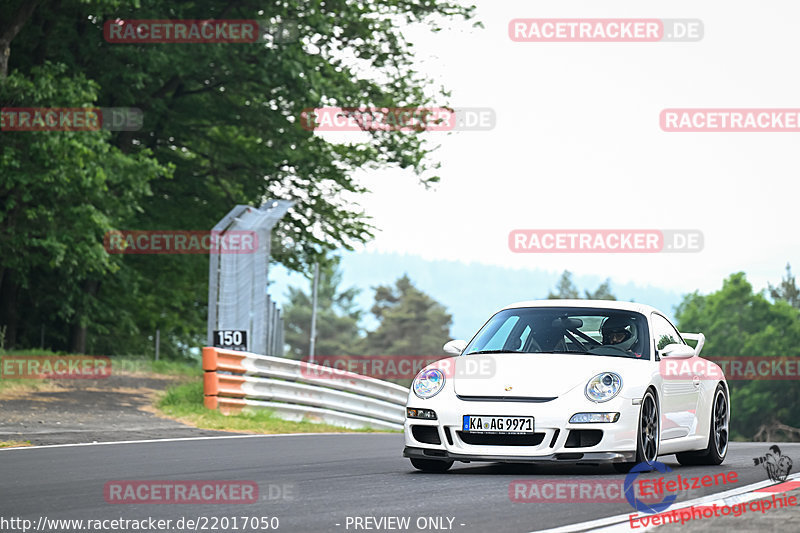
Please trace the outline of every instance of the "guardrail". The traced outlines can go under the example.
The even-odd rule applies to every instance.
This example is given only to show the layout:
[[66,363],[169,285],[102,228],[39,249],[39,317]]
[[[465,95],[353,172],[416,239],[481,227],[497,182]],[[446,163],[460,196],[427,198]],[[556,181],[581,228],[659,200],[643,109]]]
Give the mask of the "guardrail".
[[402,430],[408,389],[398,385],[370,377],[295,360],[210,347],[204,347],[203,353],[205,407],[228,413],[239,412],[246,409],[268,408],[282,419],[299,421],[303,419],[356,429],[364,428]]

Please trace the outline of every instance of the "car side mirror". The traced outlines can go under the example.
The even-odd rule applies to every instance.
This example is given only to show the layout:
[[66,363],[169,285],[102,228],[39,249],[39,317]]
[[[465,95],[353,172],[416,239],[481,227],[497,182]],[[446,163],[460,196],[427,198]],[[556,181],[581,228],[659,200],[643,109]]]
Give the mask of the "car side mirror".
[[695,349],[688,345],[676,343],[672,343],[665,346],[659,351],[659,355],[663,357],[667,357],[675,359],[685,359],[693,357],[695,354]]
[[443,346],[444,352],[456,356],[460,355],[467,346],[467,342],[463,340],[452,340],[448,342]]

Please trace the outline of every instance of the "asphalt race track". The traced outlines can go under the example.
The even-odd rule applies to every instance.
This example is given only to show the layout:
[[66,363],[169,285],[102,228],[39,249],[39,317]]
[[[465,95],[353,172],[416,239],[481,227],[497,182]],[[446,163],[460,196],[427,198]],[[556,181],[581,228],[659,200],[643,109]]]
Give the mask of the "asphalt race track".
[[[521,479],[621,479],[610,467],[538,467],[526,465],[456,464],[447,474],[427,474],[415,472],[407,459],[400,457],[404,439],[398,434],[344,434],[334,435],[261,436],[202,440],[183,440],[0,450],[0,516],[31,519],[35,525],[42,516],[52,519],[176,519],[206,517],[279,517],[279,531],[307,533],[368,530],[354,527],[354,517],[411,517],[409,529],[374,528],[370,531],[396,531],[527,532],[633,512],[627,501],[608,503],[511,503],[509,496],[509,483]],[[121,480],[253,480],[259,487],[259,502],[251,504],[108,504],[104,498],[104,484]],[[732,470],[738,473],[738,486],[766,480],[764,468],[754,466],[752,458],[766,453],[769,443],[733,443],[722,467],[681,467],[671,455],[660,459],[683,476],[699,476]],[[447,517],[441,522],[427,522],[429,528],[417,530],[416,521],[428,517]],[[690,494],[693,498],[733,488],[729,486],[698,490]],[[781,445],[787,455],[798,456],[800,444]],[[230,527],[216,531],[235,531]]]

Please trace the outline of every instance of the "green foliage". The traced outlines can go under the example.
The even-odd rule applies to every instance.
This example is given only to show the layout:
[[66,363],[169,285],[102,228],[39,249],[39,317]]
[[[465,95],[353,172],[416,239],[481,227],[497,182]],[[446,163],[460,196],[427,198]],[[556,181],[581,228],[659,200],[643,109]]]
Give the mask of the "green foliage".
[[610,284],[610,279],[607,279],[602,283],[593,291],[586,290],[584,291],[586,299],[603,300],[616,300],[616,297],[611,293]]
[[[359,325],[362,313],[354,301],[359,292],[354,287],[340,292],[341,277],[338,259],[321,269],[318,302],[316,355],[350,356],[419,355],[441,355],[444,343],[450,340],[450,327],[452,318],[441,304],[414,286],[407,276],[400,277],[393,286],[375,286],[375,302],[371,311],[379,323],[378,327],[364,336]],[[311,298],[308,292],[295,288],[289,288],[290,303],[285,307],[286,341],[289,348],[287,356],[299,359],[309,357],[309,334],[311,318]]]
[[202,406],[204,399],[203,381],[195,381],[195,382],[174,386],[169,388],[164,395],[158,402],[158,407],[161,408],[186,405],[197,406]]
[[[352,177],[355,170],[391,166],[412,170],[424,185],[437,181],[431,147],[423,133],[367,132],[356,142],[334,144],[298,126],[304,108],[327,106],[444,106],[447,91],[430,91],[431,82],[415,70],[412,46],[404,37],[398,22],[428,24],[432,30],[454,19],[471,19],[475,8],[444,0],[289,1],[251,4],[212,0],[165,3],[159,0],[66,0],[41,3],[11,42],[8,79],[0,79],[0,107],[136,107],[144,112],[144,127],[138,132],[3,132],[0,137],[0,324],[8,325],[7,344],[12,347],[37,346],[43,325],[48,347],[97,353],[144,353],[156,328],[162,329],[162,354],[174,357],[203,342],[207,304],[207,257],[198,256],[109,256],[100,244],[106,230],[194,230],[211,228],[234,204],[260,205],[264,198],[293,198],[297,205],[277,227],[274,260],[299,271],[331,249],[352,247],[371,238],[374,229],[356,203],[344,200],[366,191]],[[103,22],[114,19],[256,19],[296,30],[299,39],[272,39],[250,44],[112,44],[103,39]],[[14,0],[0,4],[0,33],[28,3]]]
[[187,360],[162,360],[156,361],[150,357],[122,356],[115,356],[111,358],[112,373],[143,373],[175,376],[194,377],[202,375],[202,368],[199,360],[195,361]]
[[0,441],[0,448],[4,448],[23,447],[31,446],[31,441],[22,441],[10,440],[8,441]]
[[[84,326],[91,321],[108,322],[115,320],[113,306],[106,306],[91,296],[103,278],[112,278],[121,266],[121,260],[106,253],[103,247],[103,234],[135,214],[140,207],[139,200],[148,193],[151,180],[169,175],[169,168],[152,158],[152,152],[145,148],[133,153],[127,153],[110,143],[111,134],[107,131],[77,132],[13,132],[0,134],[0,286],[6,305],[0,312],[0,319],[9,329],[7,335],[10,345],[38,345],[40,324],[50,323]],[[70,75],[65,66],[45,62],[42,66],[32,66],[27,76],[15,70],[0,86],[0,104],[4,107],[52,107],[54,102],[63,107],[91,106],[97,99],[97,85],[81,74]],[[66,347],[68,331],[62,328],[60,347]]]
[[[716,356],[744,356],[748,357],[771,356],[800,356],[800,312],[785,301],[770,302],[761,294],[755,292],[742,272],[732,275],[724,281],[722,289],[708,295],[701,295],[696,292],[685,296],[675,313],[680,331],[705,333],[706,341],[702,356],[712,359]],[[732,435],[741,439],[752,439],[762,424],[778,421],[793,427],[800,427],[800,381],[729,381],[731,391]]]
[[[580,294],[572,279],[572,273],[566,269],[562,274],[556,286],[556,292],[549,292],[546,299],[581,299]],[[583,299],[610,300],[616,300],[616,297],[611,293],[610,284],[610,279],[607,279],[599,285],[595,291],[584,290],[584,295]]]
[[[320,278],[318,288],[318,296],[315,355],[351,355],[357,353],[361,332],[359,324],[362,313],[353,302],[360,292],[354,287],[343,291],[338,290],[342,277],[339,267],[340,260],[337,258],[320,268]],[[298,359],[308,358],[309,352],[311,313],[312,304],[310,293],[294,287],[289,287],[289,303],[284,307],[285,341],[289,348],[286,356]]]
[[575,299],[579,298],[579,293],[572,279],[572,272],[565,270],[562,274],[557,284],[555,293],[551,292],[548,293],[547,299]]
[[774,286],[768,283],[770,296],[775,300],[781,300],[785,301],[794,307],[800,309],[800,288],[797,287],[795,277],[792,273],[790,264],[787,262],[786,269],[786,275],[778,286]]
[[679,342],[671,335],[662,335],[659,339],[656,346],[657,350],[660,350],[666,346],[671,344]]
[[[111,356],[111,367],[112,375],[125,374],[155,374],[179,378],[196,377],[202,375],[202,370],[199,360],[194,361],[183,359],[154,361],[152,357],[136,356]],[[62,382],[64,380],[31,378],[11,379],[0,376],[0,391],[33,391],[50,387],[55,383]],[[63,356],[69,358],[75,356],[61,352],[61,353],[40,349],[28,349],[7,351],[0,350],[0,364],[2,364],[2,356],[41,357]]]
[[368,333],[363,343],[363,353],[369,355],[438,355],[442,353],[442,347],[450,338],[450,327],[453,319],[444,306],[414,286],[406,274],[396,281],[394,286],[375,286],[375,302],[371,310],[372,314],[381,322],[378,328]]

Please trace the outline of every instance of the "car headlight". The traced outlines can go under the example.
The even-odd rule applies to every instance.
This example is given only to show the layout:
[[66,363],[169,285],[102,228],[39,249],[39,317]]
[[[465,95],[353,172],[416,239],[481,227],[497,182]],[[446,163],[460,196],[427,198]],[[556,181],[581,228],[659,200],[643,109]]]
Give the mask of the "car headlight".
[[618,421],[620,416],[620,412],[611,412],[607,413],[576,413],[570,418],[569,423],[575,424],[582,423],[613,423]]
[[444,374],[439,369],[428,369],[419,373],[412,384],[412,388],[416,396],[422,399],[430,398],[434,396],[443,388],[445,380]]
[[605,402],[615,397],[621,389],[622,385],[622,380],[618,374],[610,372],[606,372],[595,376],[587,383],[585,390],[585,394],[588,399],[594,402],[599,403]]

